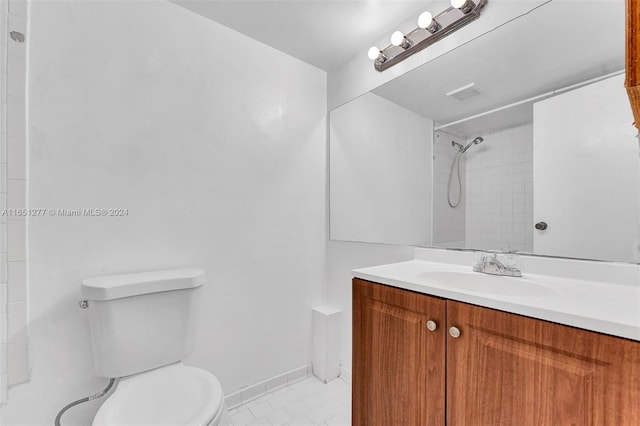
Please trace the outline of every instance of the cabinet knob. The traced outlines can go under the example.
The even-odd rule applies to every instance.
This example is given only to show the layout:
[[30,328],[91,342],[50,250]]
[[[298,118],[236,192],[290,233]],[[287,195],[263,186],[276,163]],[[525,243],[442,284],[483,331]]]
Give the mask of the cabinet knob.
[[449,335],[450,333],[451,337],[456,338],[460,337],[461,333],[459,329],[456,327],[451,327],[449,330]]
[[437,324],[435,321],[431,320],[429,320],[428,322],[427,320],[426,326],[429,331],[435,331],[437,328]]
[[535,224],[535,229],[540,230],[542,231],[547,229],[548,226],[547,223],[543,222],[539,222]]

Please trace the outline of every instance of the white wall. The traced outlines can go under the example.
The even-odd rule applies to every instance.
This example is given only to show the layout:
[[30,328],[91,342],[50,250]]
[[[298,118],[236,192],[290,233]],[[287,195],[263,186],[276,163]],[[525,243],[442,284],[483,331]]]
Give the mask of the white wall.
[[[362,222],[376,217],[381,220],[387,220],[376,215],[378,208],[391,215],[400,206],[413,205],[414,212],[395,212],[401,214],[413,214],[416,210],[421,214],[411,219],[415,234],[430,240],[430,187],[432,139],[432,122],[403,109],[373,94],[367,94],[331,113],[331,238],[356,238],[354,231],[367,231],[363,235],[373,236],[384,242],[385,222],[363,229]],[[413,249],[408,241],[411,236],[411,228],[405,224],[404,245],[392,245],[330,240],[328,244],[327,275],[327,304],[342,310],[341,364],[351,370],[351,328],[352,314],[351,287],[352,269],[407,260],[413,258]],[[380,194],[376,176],[384,180],[391,173],[405,172],[410,169],[410,173],[402,173],[403,180],[396,182],[423,193],[400,199],[398,191],[390,190],[386,195]],[[370,183],[369,202],[365,210],[357,210],[365,206],[350,182],[355,179],[366,188],[367,178]],[[398,120],[411,121],[413,132],[402,131],[402,126],[395,126]],[[373,113],[373,122],[370,114],[363,117],[364,112]],[[403,137],[396,137],[397,132],[402,133]],[[410,149],[406,149],[405,143],[410,144]],[[355,229],[349,228],[349,220]],[[351,137],[350,132],[360,137]],[[361,201],[354,202],[353,197]]]
[[[193,266],[203,266],[207,274],[196,352],[186,362],[215,372],[227,393],[310,362],[311,307],[322,301],[326,261],[326,73],[168,2],[41,2],[31,4],[30,124],[30,205],[43,208],[119,207],[129,209],[128,217],[44,217],[31,220],[29,237],[32,381],[13,388],[3,412],[2,425],[50,425],[57,411],[68,402],[99,390],[107,383],[93,374],[86,313],[78,308],[80,279],[94,275]],[[87,424],[98,403],[71,410],[64,418],[65,425]]]
[[[471,248],[491,250],[533,252],[533,129],[531,123],[501,130],[480,135],[485,139],[481,144],[472,146],[466,153],[466,247]],[[472,142],[475,136],[468,139],[466,143]]]
[[549,255],[631,262],[640,262],[640,212],[637,208],[637,201],[640,196],[640,183],[638,176],[640,161],[635,128],[631,125],[633,118],[624,85],[624,75],[619,75],[534,104],[534,179],[535,185],[534,220],[547,222],[547,231],[534,233],[535,253]]
[[330,238],[339,240],[390,243],[404,245],[423,245],[431,243],[431,185],[433,122],[372,93],[368,93],[332,111],[330,117]]
[[341,348],[341,362],[343,366],[350,370],[352,366],[352,284],[352,269],[404,261],[412,259],[414,251],[413,247],[338,241],[329,241],[328,248],[327,303],[343,311],[341,319],[342,323]]

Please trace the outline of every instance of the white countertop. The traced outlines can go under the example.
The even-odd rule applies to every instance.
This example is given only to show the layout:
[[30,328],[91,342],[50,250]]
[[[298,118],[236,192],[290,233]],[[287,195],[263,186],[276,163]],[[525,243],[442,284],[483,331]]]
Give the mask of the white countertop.
[[[472,264],[442,263],[417,259],[411,261],[357,269],[352,272],[355,277],[400,288],[540,319],[640,341],[640,283],[633,279],[617,283],[613,280],[606,282],[530,273],[523,267],[523,278],[495,276],[472,272]],[[578,262],[576,267],[582,271],[595,266]],[[623,265],[627,272],[636,265]],[[635,276],[635,269],[631,269],[631,278]]]

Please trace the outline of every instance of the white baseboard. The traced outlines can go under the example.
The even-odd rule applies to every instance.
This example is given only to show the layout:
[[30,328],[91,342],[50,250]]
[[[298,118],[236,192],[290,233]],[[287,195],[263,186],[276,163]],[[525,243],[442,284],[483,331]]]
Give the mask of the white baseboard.
[[266,394],[306,378],[312,374],[312,366],[309,364],[271,378],[243,388],[238,391],[232,393],[225,396],[225,402],[229,410],[240,405],[248,402]]
[[353,383],[352,382],[352,374],[351,370],[341,365],[340,368],[340,378],[349,384]]

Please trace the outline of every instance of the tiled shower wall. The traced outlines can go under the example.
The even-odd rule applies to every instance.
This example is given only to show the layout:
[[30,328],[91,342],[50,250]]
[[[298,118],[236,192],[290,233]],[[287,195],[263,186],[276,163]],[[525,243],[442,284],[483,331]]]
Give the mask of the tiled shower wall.
[[[452,140],[464,146],[474,138],[465,139],[452,133],[441,131],[435,132],[434,149],[433,245],[453,248],[469,248],[507,251],[511,250],[533,252],[533,132],[531,123],[483,134],[484,142],[471,147],[460,160],[460,169],[463,195],[459,206],[453,209],[448,205],[447,196],[449,176],[458,148],[451,145]],[[456,199],[458,191],[454,171],[451,193]]]
[[511,250],[529,252],[533,252],[533,134],[532,123],[481,135],[485,142],[470,149],[466,156],[466,247],[471,248],[492,249],[506,251]]
[[[435,133],[433,155],[434,167],[433,165],[434,175],[433,180],[434,184],[433,207],[433,245],[451,248],[465,248],[465,179],[466,175],[465,156],[460,158],[460,173],[463,190],[462,197],[458,206],[453,208],[448,205],[447,195],[449,188],[448,181],[452,164],[459,149],[452,145],[452,141],[464,145],[464,138],[447,132],[439,131]],[[451,191],[452,199],[456,199],[458,195],[458,187],[455,183],[455,169],[454,173]]]
[[2,212],[0,221],[0,402],[5,402],[7,398],[7,387],[28,380],[27,295],[27,247],[26,240],[27,216],[24,210],[27,206],[26,185],[27,170],[26,159],[26,84],[27,2],[23,0],[0,1],[0,208]]

